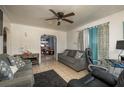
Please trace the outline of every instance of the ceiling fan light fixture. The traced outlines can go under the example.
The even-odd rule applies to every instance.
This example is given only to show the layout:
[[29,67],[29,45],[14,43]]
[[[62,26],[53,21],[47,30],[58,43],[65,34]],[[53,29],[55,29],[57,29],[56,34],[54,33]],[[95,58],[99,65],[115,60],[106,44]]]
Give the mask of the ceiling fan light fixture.
[[58,21],[57,24],[58,26],[62,23]]
[[62,19],[58,19],[58,22],[62,22]]
[[68,17],[76,15],[72,12],[67,14],[65,14],[62,12],[55,12],[54,10],[50,9],[49,10],[57,17],[53,18],[46,19],[46,21],[51,20],[57,20],[57,25],[60,25],[62,21],[65,21],[72,24],[73,23],[75,22],[73,21],[65,18]]

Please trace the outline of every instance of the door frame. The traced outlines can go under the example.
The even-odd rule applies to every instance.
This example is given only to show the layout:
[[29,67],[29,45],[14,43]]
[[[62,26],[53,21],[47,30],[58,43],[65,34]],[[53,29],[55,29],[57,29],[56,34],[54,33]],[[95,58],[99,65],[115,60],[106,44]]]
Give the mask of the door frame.
[[[54,38],[54,56],[55,60],[58,60],[57,49],[57,37],[54,35],[45,34],[43,35],[42,35],[41,34],[40,41],[41,41],[42,36],[46,35],[47,36],[55,37]],[[41,50],[41,46],[40,49]],[[41,55],[41,51],[40,52]],[[40,42],[40,43],[41,43],[42,42]],[[42,58],[41,57],[41,59],[42,59]]]
[[8,40],[7,42],[8,38],[8,28],[6,27],[4,27],[3,32],[3,53],[7,54],[8,53],[7,50],[7,44]]

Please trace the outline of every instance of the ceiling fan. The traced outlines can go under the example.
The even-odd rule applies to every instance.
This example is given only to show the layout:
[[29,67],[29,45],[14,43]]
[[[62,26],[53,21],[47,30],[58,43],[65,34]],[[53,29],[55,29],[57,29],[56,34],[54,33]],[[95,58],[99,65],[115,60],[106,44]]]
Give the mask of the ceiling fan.
[[63,20],[64,21],[71,23],[71,24],[75,22],[73,21],[65,18],[68,17],[76,15],[72,12],[67,14],[65,14],[62,12],[55,12],[54,10],[50,9],[48,10],[50,11],[57,17],[46,19],[45,18],[46,21],[51,20],[57,20],[57,25],[59,26]]

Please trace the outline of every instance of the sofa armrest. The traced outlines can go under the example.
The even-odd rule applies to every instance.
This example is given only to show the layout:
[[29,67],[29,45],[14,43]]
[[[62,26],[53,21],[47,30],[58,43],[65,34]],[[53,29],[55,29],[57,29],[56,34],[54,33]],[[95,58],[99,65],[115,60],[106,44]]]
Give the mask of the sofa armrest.
[[114,76],[108,72],[105,71],[100,69],[96,69],[92,71],[92,75],[97,78],[103,81],[112,86],[115,86],[117,83],[117,77]]
[[79,81],[78,79],[73,79],[69,81],[67,85],[67,87],[81,87],[82,85]]
[[27,75],[27,76],[16,78],[15,78],[12,80],[8,80],[0,81],[0,87],[29,87],[33,86],[34,80],[33,75]]
[[102,66],[90,64],[88,66],[88,70],[91,72],[96,69],[100,69],[108,72],[108,69]]

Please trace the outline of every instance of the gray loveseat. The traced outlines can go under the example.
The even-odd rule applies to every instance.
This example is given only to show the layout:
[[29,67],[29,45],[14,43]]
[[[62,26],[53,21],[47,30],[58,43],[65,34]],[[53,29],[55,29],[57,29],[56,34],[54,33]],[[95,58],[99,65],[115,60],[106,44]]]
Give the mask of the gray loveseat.
[[[21,68],[15,73],[14,78],[13,80],[4,80],[0,81],[0,87],[29,87],[33,86],[34,82],[34,79],[32,71],[32,65],[33,64],[29,63],[27,64],[23,67]],[[7,56],[2,54],[0,56],[0,60],[4,60],[9,66],[9,60]]]
[[[87,64],[85,56],[85,51],[74,50],[66,49],[63,53],[59,53],[58,56],[58,61],[68,66],[77,71],[79,71],[83,70],[87,68]],[[83,56],[81,58],[77,59],[75,58],[77,51],[84,53],[83,54]],[[67,51],[69,52],[65,55],[64,52]]]

